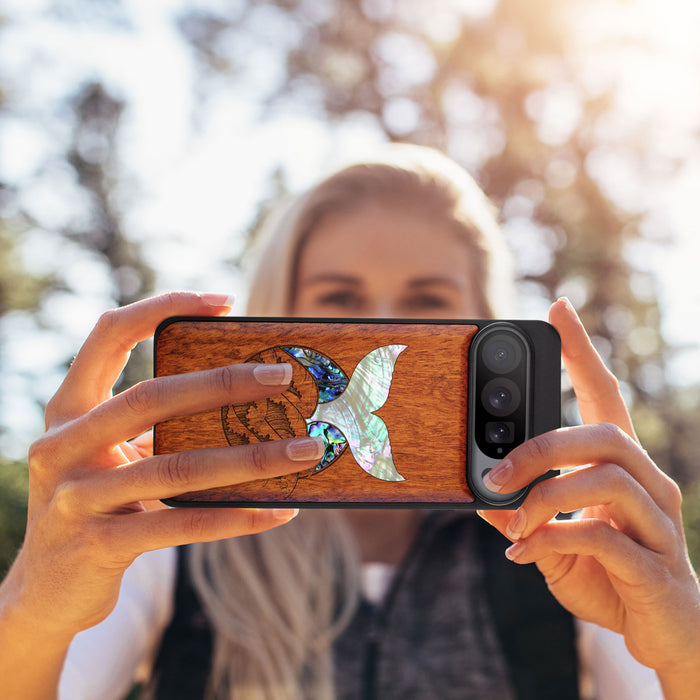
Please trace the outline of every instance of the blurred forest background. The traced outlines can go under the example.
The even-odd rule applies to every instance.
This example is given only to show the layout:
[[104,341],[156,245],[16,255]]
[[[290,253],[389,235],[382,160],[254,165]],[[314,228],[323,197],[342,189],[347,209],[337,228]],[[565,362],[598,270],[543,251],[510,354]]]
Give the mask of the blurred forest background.
[[[0,571],[11,561],[24,531],[27,445],[42,430],[41,411],[100,311],[172,287],[244,293],[240,261],[263,213],[284,193],[308,185],[335,163],[389,140],[415,142],[443,149],[471,171],[502,212],[502,222],[517,259],[523,316],[544,316],[548,301],[566,293],[577,307],[600,352],[622,382],[640,438],[655,460],[683,486],[688,537],[696,566],[700,565],[700,369],[698,250],[695,211],[700,188],[699,14],[692,3],[621,0],[207,0],[198,1],[34,0],[0,5]],[[149,346],[133,352],[123,385],[151,375]],[[565,403],[565,421],[578,419],[570,397]]]

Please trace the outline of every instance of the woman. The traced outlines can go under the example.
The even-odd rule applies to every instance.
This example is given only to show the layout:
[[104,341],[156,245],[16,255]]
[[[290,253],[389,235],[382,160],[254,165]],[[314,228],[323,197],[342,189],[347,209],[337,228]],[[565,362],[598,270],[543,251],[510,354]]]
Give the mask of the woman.
[[[384,697],[441,687],[443,674],[465,674],[445,697],[516,697],[520,672],[511,662],[509,638],[498,630],[499,605],[488,599],[490,545],[477,557],[477,547],[492,531],[467,515],[437,524],[419,511],[306,512],[289,524],[256,537],[235,537],[263,531],[292,519],[293,510],[159,510],[151,501],[186,491],[308,468],[318,460],[320,445],[311,438],[193,453],[178,457],[150,457],[147,439],[125,440],[170,416],[272,395],[287,387],[286,370],[242,365],[197,375],[151,380],[111,398],[111,389],[133,344],[150,336],[160,319],[173,314],[220,314],[230,309],[222,296],[182,294],[148,300],[103,315],[47,409],[47,433],[31,448],[29,520],[24,547],[2,586],[0,614],[1,669],[9,697],[46,697],[54,692],[73,635],[107,617],[116,604],[123,572],[140,552],[187,542],[215,541],[191,548],[188,566],[179,565],[176,605],[155,666],[160,695],[169,677],[183,684],[192,673],[177,674],[183,660],[174,653],[198,627],[213,631],[211,689],[233,689],[238,697],[356,697],[357,641],[367,629],[367,606],[356,606],[360,562],[379,565],[379,585],[364,585],[368,596],[406,591],[407,563],[430,530],[430,561],[448,579],[457,570],[470,587],[463,605],[441,612],[426,602],[442,582],[419,569],[410,573],[422,593],[397,623],[378,663],[367,645],[368,688],[379,688]],[[563,356],[577,394],[585,425],[537,437],[512,452],[490,475],[492,490],[515,491],[549,469],[588,465],[536,486],[518,512],[486,512],[481,515],[514,542],[506,555],[517,563],[536,562],[552,594],[575,616],[620,633],[637,660],[655,669],[667,698],[690,698],[700,682],[700,592],[684,546],[678,488],[651,461],[638,444],[615,380],[600,361],[570,305],[560,300],[551,308],[550,319],[562,337]],[[508,275],[498,232],[483,195],[463,171],[431,151],[406,147],[379,164],[359,166],[333,176],[301,199],[271,229],[250,294],[249,313],[339,316],[475,317],[505,314],[506,306],[497,294]],[[104,623],[113,644],[100,654],[101,665],[125,677],[121,659],[148,638],[156,644],[171,615],[166,606],[155,605],[168,583],[147,592],[143,585],[119,607],[137,606],[155,617],[145,634],[119,627],[130,615],[113,615]],[[161,561],[173,569],[172,549],[137,561],[162,579]],[[582,520],[550,523],[556,512],[583,509]],[[426,605],[430,626],[400,628],[400,621],[420,619]],[[187,615],[178,613],[194,589],[199,593]],[[465,647],[474,655],[472,664],[451,656]],[[387,679],[386,655],[393,657],[395,677]],[[398,565],[401,586],[389,583]],[[115,681],[106,677],[103,698]],[[82,646],[96,644],[88,632]],[[526,635],[537,638],[537,624]]]

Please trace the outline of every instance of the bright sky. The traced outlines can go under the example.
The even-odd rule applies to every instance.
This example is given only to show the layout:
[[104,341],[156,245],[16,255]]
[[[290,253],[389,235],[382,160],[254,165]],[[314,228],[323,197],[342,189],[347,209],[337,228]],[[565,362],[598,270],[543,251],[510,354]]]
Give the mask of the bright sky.
[[[121,137],[125,165],[136,186],[123,192],[132,204],[126,226],[134,237],[147,242],[146,251],[153,261],[167,261],[159,280],[160,289],[195,288],[244,294],[244,286],[221,261],[237,251],[235,233],[247,224],[265,192],[266,175],[281,163],[293,188],[303,188],[334,165],[369,152],[383,137],[363,119],[330,128],[299,110],[262,123],[256,101],[264,87],[279,79],[278,68],[267,54],[256,55],[256,82],[215,94],[197,131],[192,129],[194,73],[190,55],[169,19],[183,7],[210,6],[219,1],[124,0],[136,31],[115,32],[108,26],[65,24],[40,18],[46,0],[25,0],[1,11],[13,18],[11,27],[0,34],[0,70],[4,84],[14,84],[15,115],[0,122],[0,177],[20,184],[31,177],[65,136],[54,105],[88,76],[98,76],[129,100]],[[651,203],[653,211],[649,226],[658,238],[672,238],[672,246],[646,244],[629,251],[638,267],[650,269],[660,282],[664,313],[664,330],[670,342],[694,345],[697,351],[671,367],[672,378],[700,380],[700,333],[696,319],[700,301],[697,269],[700,255],[696,201],[700,192],[700,92],[697,88],[700,71],[700,4],[683,0],[635,0],[612,12],[613,3],[591,0],[579,21],[582,37],[589,37],[594,50],[587,55],[586,69],[591,89],[607,80],[620,79],[618,122],[609,123],[609,138],[651,118],[661,125],[650,150],[685,158],[678,173],[659,172],[653,183],[643,182],[622,163],[600,159],[601,176],[622,201]],[[110,293],[97,262],[83,258],[71,281],[84,293],[79,306],[67,295],[55,297],[43,314],[62,319],[63,328],[47,349],[46,336],[34,343],[26,318],[13,319],[5,329],[5,360],[14,372],[7,389],[15,396],[25,394],[22,376],[52,353],[59,357],[71,352],[87,333],[99,312],[111,305]],[[49,229],[82,209],[67,173],[53,169],[43,181],[26,190],[24,203]],[[58,260],[75,271],[78,253],[54,243],[39,229],[28,239],[27,266],[40,271],[54,269]],[[565,93],[550,96],[543,109],[543,130],[554,140],[576,121],[576,103]],[[623,27],[634,35],[647,36],[654,50],[645,53],[633,48],[611,57],[604,38]],[[494,0],[452,0],[475,16],[489,12]],[[46,398],[54,391],[61,377],[54,375],[41,377]],[[22,412],[14,402],[11,411],[3,410],[5,424]],[[30,120],[36,114],[42,117],[39,127]],[[528,313],[544,313],[537,305]],[[11,337],[23,339],[14,346]]]

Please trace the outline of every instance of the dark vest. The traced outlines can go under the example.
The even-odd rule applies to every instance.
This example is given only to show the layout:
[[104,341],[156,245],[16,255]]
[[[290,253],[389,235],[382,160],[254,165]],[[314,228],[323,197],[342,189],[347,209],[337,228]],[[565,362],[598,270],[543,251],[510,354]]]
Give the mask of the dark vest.
[[[518,566],[507,560],[503,553],[509,542],[474,514],[446,510],[428,515],[383,605],[379,609],[364,603],[334,646],[337,696],[339,700],[378,700],[386,698],[460,700],[464,698],[536,700],[578,700],[578,681],[573,619],[552,597],[535,565]],[[213,643],[211,628],[191,582],[186,562],[187,547],[179,550],[174,615],[165,633],[155,666],[151,690],[154,697],[172,700],[202,698],[210,670]]]

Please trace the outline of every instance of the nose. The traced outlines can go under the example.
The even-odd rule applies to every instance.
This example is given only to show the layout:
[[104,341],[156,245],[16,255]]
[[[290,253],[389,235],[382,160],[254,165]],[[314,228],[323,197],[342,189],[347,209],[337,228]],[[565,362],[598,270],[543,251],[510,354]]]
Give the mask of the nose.
[[368,307],[368,317],[373,318],[396,318],[400,316],[395,303],[389,298],[380,298],[382,299],[377,299]]

